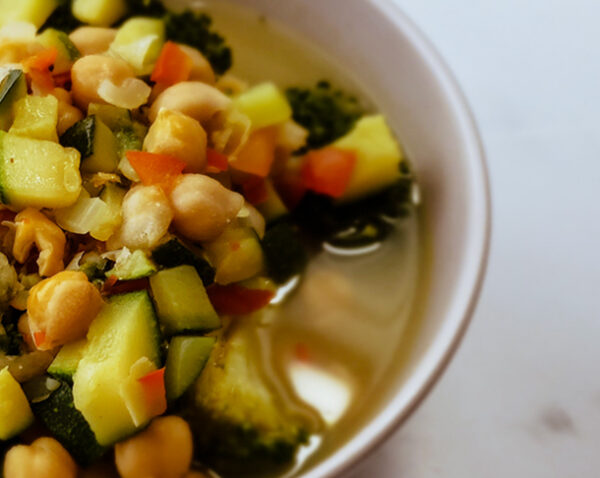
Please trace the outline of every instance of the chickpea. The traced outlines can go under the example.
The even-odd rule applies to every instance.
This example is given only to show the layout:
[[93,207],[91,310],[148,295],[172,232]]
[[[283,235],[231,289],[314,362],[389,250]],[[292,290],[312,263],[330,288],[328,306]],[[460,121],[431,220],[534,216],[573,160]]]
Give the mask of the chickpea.
[[157,186],[148,186],[138,185],[133,188],[125,195],[122,205],[122,211],[123,221],[121,227],[109,241],[109,248],[126,246],[132,249],[149,249],[156,245],[167,232],[173,217],[173,213],[168,199],[162,189]]
[[44,332],[42,343],[36,343],[36,347],[40,350],[50,350],[56,347],[85,337],[91,323],[101,309],[103,303],[100,293],[96,287],[90,283],[86,275],[80,271],[63,271],[37,284],[31,289],[27,302],[29,325],[33,332]]
[[68,103],[59,100],[58,107],[58,117],[57,132],[60,137],[64,133],[72,126],[79,121],[84,118],[83,112],[76,107]]
[[210,63],[198,49],[188,46],[189,45],[178,44],[179,48],[192,60],[192,68],[189,80],[192,81],[199,81],[213,85],[215,84],[215,75]]
[[227,111],[230,107],[231,103],[231,99],[215,88],[202,82],[183,82],[173,85],[162,92],[156,99],[152,105],[149,112],[149,118],[153,123],[162,108],[181,112],[199,121],[203,126],[207,126],[208,122],[218,114]]
[[56,97],[59,102],[63,102],[68,104],[72,104],[72,98],[70,92],[69,92],[63,88],[58,87],[53,89],[54,90],[50,93],[55,97]]
[[98,54],[106,52],[115,38],[117,33],[117,29],[85,26],[75,29],[69,36],[70,39],[75,45],[83,57],[84,56]]
[[203,171],[206,165],[206,155],[207,137],[205,131],[198,121],[182,113],[163,109],[159,113],[155,121],[150,128],[144,142],[144,150],[154,153],[172,155],[188,164],[183,172],[198,173]]
[[244,203],[243,196],[224,187],[217,181],[207,176],[196,174],[185,174],[179,178],[171,194],[171,200],[174,210],[174,216],[173,223],[176,229],[184,236],[194,241],[210,241],[215,239],[224,231],[227,226],[237,215]]
[[115,445],[115,459],[117,468],[122,478],[182,478],[188,471],[191,465],[193,449],[192,435],[188,424],[178,416],[168,416],[155,419],[146,430],[131,438]]
[[13,447],[6,453],[4,465],[4,478],[76,478],[77,474],[77,466],[69,454],[55,439],[44,437],[36,440],[30,446],[22,445],[18,445]]
[[19,262],[24,263],[29,256],[32,246],[35,244],[40,252],[37,262],[40,276],[50,276],[64,269],[63,259],[66,240],[65,235],[61,229],[37,209],[31,208],[27,208],[18,214],[15,218],[16,229],[12,252],[15,259]]
[[103,55],[89,55],[81,58],[74,63],[71,73],[72,87],[72,93],[75,104],[83,110],[87,110],[89,103],[93,102],[102,103],[106,103],[99,94],[98,90],[103,81],[107,80],[117,86],[121,85],[124,81],[135,77],[135,73],[132,67],[125,61],[121,59]]

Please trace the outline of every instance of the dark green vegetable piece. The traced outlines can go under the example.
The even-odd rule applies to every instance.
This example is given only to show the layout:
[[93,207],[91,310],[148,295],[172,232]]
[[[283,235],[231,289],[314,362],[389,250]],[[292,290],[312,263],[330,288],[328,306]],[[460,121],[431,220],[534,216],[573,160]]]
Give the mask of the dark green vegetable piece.
[[210,63],[216,73],[220,75],[229,70],[232,64],[232,53],[222,36],[211,30],[212,20],[207,14],[186,10],[180,13],[168,12],[164,18],[166,29],[166,35],[167,39],[180,43],[187,44],[200,50]]
[[183,415],[189,422],[193,431],[196,457],[225,476],[241,476],[240,472],[251,470],[257,472],[287,465],[293,460],[297,448],[306,441],[310,425],[300,416],[291,412],[280,393],[260,370],[255,354],[258,346],[253,323],[238,321],[233,324],[218,340],[200,377],[189,394],[190,406],[183,408]]
[[261,243],[269,276],[277,283],[284,283],[295,275],[301,273],[307,265],[308,259],[307,252],[300,238],[298,230],[290,223],[286,221],[281,221],[275,223],[268,228]]
[[40,402],[31,404],[34,414],[50,431],[53,435],[70,453],[81,466],[86,466],[98,460],[107,450],[98,444],[92,431],[81,413],[74,407],[72,391],[69,385],[61,383],[60,387],[50,395],[47,399]]
[[171,339],[169,345],[167,358],[165,367],[165,384],[167,399],[171,401],[175,400],[182,396],[193,384],[201,374],[208,360],[213,347],[216,341],[215,337],[187,336],[178,336]]
[[73,16],[71,8],[71,0],[62,0],[60,5],[53,12],[40,29],[40,32],[48,28],[53,28],[67,33],[71,32],[83,24],[78,19]]
[[293,119],[309,131],[309,136],[307,142],[308,149],[316,149],[329,144],[349,132],[357,120],[365,113],[356,98],[334,88],[326,81],[320,81],[314,88],[304,88],[294,87],[286,90],[286,95],[293,111]]
[[161,17],[167,13],[167,9],[160,0],[127,0],[128,7],[131,15],[140,16]]
[[19,355],[21,352],[21,348],[23,344],[23,338],[18,329],[18,321],[22,313],[11,307],[2,314],[1,323],[5,333],[0,333],[0,352],[1,352],[7,355]]
[[214,282],[215,272],[214,268],[203,258],[196,254],[185,246],[176,237],[160,245],[152,251],[151,258],[156,264],[165,268],[173,268],[182,265],[191,265],[195,268],[202,280],[205,287],[209,286]]

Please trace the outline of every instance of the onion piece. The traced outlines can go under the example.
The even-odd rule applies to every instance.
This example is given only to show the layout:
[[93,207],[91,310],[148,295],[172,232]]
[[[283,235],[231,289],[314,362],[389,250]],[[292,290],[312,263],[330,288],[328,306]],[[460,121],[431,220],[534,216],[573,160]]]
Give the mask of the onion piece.
[[117,86],[109,80],[102,81],[98,89],[98,93],[101,98],[108,103],[121,108],[132,109],[138,108],[146,103],[151,93],[151,87],[141,80],[136,78],[129,78],[123,81],[121,85]]

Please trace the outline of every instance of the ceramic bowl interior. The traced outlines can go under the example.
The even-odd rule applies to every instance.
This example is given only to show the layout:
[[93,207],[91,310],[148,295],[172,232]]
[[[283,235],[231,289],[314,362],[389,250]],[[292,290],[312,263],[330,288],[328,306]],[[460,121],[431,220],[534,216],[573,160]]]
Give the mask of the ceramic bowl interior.
[[477,131],[464,99],[448,70],[431,46],[391,0],[332,0],[322,1],[288,0],[276,2],[269,0],[236,0],[238,4],[254,9],[266,18],[281,23],[327,53],[349,72],[398,133],[417,173],[421,191],[421,234],[424,257],[418,288],[420,296],[412,325],[406,333],[411,346],[399,347],[396,358],[369,404],[354,415],[345,427],[330,437],[299,473],[304,478],[315,478],[342,474],[392,432],[421,400],[444,369],[466,328],[480,288],[486,262],[489,239],[489,193],[484,158]]

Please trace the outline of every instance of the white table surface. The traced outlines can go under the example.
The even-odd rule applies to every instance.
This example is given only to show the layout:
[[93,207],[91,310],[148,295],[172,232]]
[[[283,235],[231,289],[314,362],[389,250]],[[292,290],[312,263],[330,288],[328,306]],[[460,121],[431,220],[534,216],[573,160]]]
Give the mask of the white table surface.
[[487,151],[493,191],[493,240],[487,279],[474,319],[465,339],[446,374],[419,409],[394,436],[356,471],[351,478],[470,478],[474,477],[583,478],[600,476],[600,201],[598,197],[600,182],[600,6],[599,0],[397,0],[437,47],[457,76],[477,117]]

